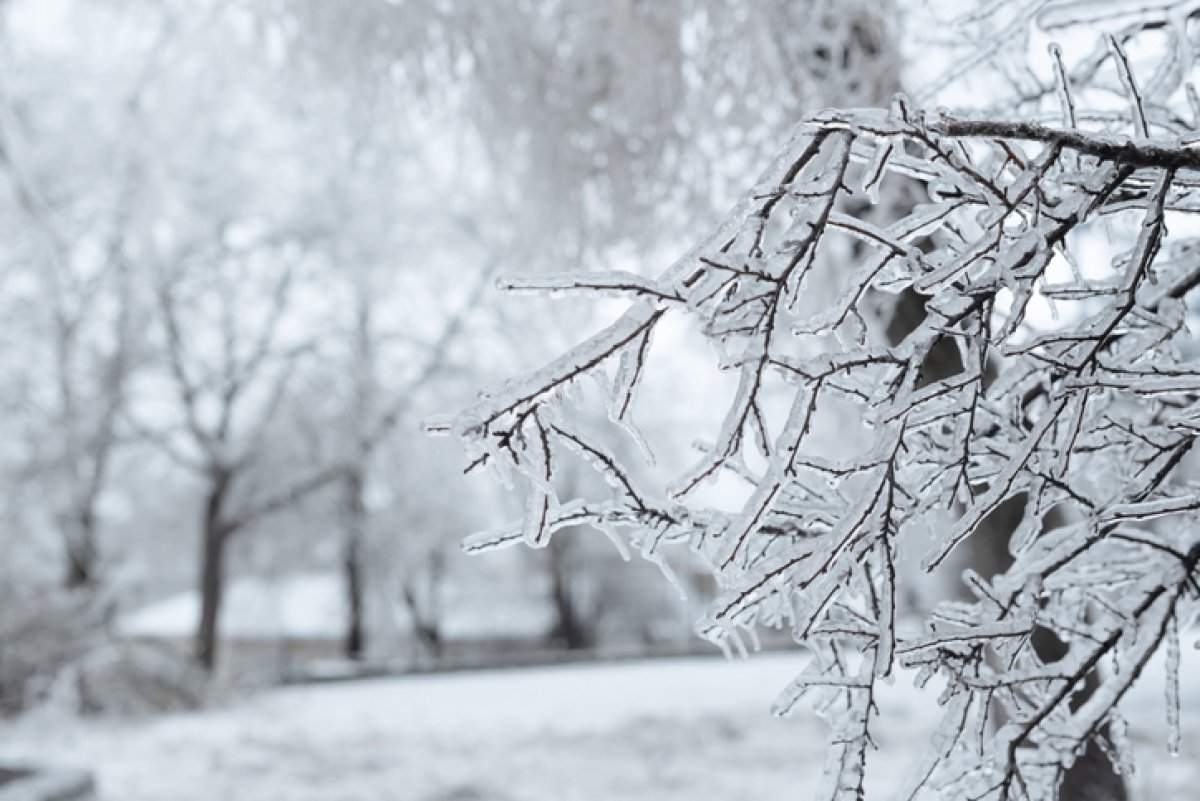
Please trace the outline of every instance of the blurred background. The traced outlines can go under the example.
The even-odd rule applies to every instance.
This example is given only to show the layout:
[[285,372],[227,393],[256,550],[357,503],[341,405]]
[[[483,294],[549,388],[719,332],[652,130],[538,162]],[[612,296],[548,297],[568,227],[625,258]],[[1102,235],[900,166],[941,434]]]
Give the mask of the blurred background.
[[[455,444],[422,436],[421,420],[462,409],[480,389],[540,363],[606,320],[605,303],[549,302],[495,292],[497,275],[614,267],[656,273],[728,208],[804,114],[822,106],[881,102],[899,86],[899,27],[886,3],[690,0],[659,2],[384,0],[8,0],[0,4],[0,304],[3,308],[0,613],[0,709],[13,713],[38,702],[67,670],[86,709],[152,701],[106,697],[126,669],[159,670],[168,656],[233,684],[299,678],[318,671],[389,670],[549,658],[552,651],[687,650],[704,591],[702,581],[685,605],[649,564],[626,565],[604,539],[567,531],[547,549],[468,560],[458,552],[462,535],[515,518],[520,508],[489,480],[466,476]],[[639,425],[653,432],[685,431],[702,408],[647,403]],[[686,382],[689,345],[681,333],[673,374]]]

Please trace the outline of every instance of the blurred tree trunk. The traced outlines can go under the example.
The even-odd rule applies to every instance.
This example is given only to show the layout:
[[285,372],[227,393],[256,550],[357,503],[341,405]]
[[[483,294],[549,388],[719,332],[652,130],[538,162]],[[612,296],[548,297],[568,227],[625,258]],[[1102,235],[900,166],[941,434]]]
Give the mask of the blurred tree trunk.
[[362,562],[368,519],[368,513],[364,494],[371,455],[382,434],[370,431],[370,417],[377,393],[376,356],[373,334],[373,305],[375,301],[365,280],[354,281],[355,302],[352,339],[352,362],[350,366],[352,381],[348,426],[352,452],[342,484],[341,525],[342,567],[347,603],[346,630],[344,640],[344,656],[359,660],[366,649],[366,633],[364,623],[365,595],[365,575]]
[[422,601],[412,581],[405,581],[402,590],[402,594],[410,615],[416,640],[423,653],[432,658],[435,662],[440,660],[444,654],[444,640],[441,627],[440,598],[441,581],[444,576],[444,564],[441,559],[435,557],[428,569],[427,597]]
[[79,432],[68,435],[68,442],[77,444],[70,464],[64,466],[71,476],[70,491],[73,500],[62,524],[67,564],[65,584],[68,589],[94,589],[97,579],[97,564],[99,560],[97,506],[108,478],[109,467],[117,441],[116,429],[118,417],[126,406],[126,385],[128,377],[129,324],[126,291],[123,286],[121,301],[122,305],[117,331],[118,343],[107,364],[102,397],[98,402],[104,407],[86,446],[79,446]]
[[219,618],[225,587],[225,558],[228,543],[235,534],[258,521],[284,509],[293,507],[314,492],[344,476],[346,467],[341,463],[334,463],[313,472],[258,502],[235,512],[230,511],[232,488],[241,468],[234,468],[217,463],[209,466],[207,473],[209,483],[203,523],[200,581],[201,613],[195,637],[194,649],[197,660],[204,669],[210,672],[216,667],[219,638]]
[[555,615],[555,622],[550,635],[552,640],[569,650],[579,650],[594,647],[597,642],[597,628],[595,615],[586,610],[580,596],[578,585],[580,570],[568,528],[553,536],[546,547],[547,565],[550,581],[550,597]]
[[98,553],[96,542],[96,522],[93,508],[90,505],[79,510],[74,519],[64,524],[65,548],[67,565],[65,583],[66,589],[92,589],[96,579],[96,564]]
[[366,637],[364,621],[365,593],[364,567],[362,562],[367,518],[367,511],[363,494],[365,478],[363,465],[357,461],[348,468],[342,483],[342,566],[347,605],[346,628],[343,647],[345,656],[351,659],[360,659],[365,651]]
[[196,659],[205,670],[210,672],[216,667],[219,616],[224,592],[224,561],[225,547],[232,530],[224,520],[224,513],[233,475],[229,470],[217,468],[210,473],[210,483],[205,506],[205,514],[202,536],[200,585],[201,613],[194,645]]

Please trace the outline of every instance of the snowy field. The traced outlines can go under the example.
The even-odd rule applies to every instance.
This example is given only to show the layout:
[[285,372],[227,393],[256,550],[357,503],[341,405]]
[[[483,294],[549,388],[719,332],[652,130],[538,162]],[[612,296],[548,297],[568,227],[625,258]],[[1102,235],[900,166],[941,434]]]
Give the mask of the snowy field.
[[[802,666],[802,656],[765,655],[734,663],[714,658],[449,674],[277,689],[204,712],[125,722],[76,722],[43,712],[0,728],[0,760],[54,761],[97,771],[101,801],[349,801],[383,799],[401,801],[720,801],[805,799],[819,776],[823,753],[823,725],[805,710],[789,720],[776,719],[767,712],[775,695]],[[1147,676],[1128,705],[1140,754],[1135,797],[1149,801],[1193,801],[1200,771],[1200,690],[1191,679],[1198,659],[1184,659],[1184,755],[1168,758],[1162,744],[1162,686],[1158,672]],[[934,711],[903,679],[884,698],[872,797],[884,797],[926,739]]]

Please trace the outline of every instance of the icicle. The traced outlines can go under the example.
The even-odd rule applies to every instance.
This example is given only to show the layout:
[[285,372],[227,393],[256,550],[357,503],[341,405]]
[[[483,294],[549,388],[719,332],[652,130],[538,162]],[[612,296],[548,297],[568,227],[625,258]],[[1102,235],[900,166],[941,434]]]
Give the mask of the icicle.
[[1186,97],[1193,117],[1192,130],[1200,130],[1200,93],[1198,93],[1194,84],[1190,81],[1185,84]]
[[651,341],[652,329],[648,329],[646,333],[621,351],[617,369],[609,397],[609,415],[616,422],[626,419],[635,402]]
[[542,548],[549,544],[551,531],[550,520],[553,503],[550,494],[538,487],[531,487],[527,500],[523,539],[530,548]]
[[[733,648],[736,652],[738,657],[744,660],[748,658],[749,654],[741,637],[737,630],[736,625],[727,619],[722,619],[717,621],[724,635],[723,641],[732,644]],[[727,651],[726,654],[727,658],[732,658],[732,653]]]
[[487,464],[490,471],[495,476],[502,486],[508,492],[513,492],[515,485],[513,470],[513,464],[506,454],[501,454],[493,448],[489,450],[491,458],[488,459]]
[[1165,635],[1166,643],[1166,714],[1168,729],[1168,752],[1173,756],[1178,756],[1180,740],[1180,640],[1176,616],[1171,615]]
[[615,423],[634,443],[647,466],[652,468],[657,466],[657,459],[648,441],[638,425],[636,425],[630,417],[626,416]]
[[1135,773],[1134,750],[1128,734],[1128,723],[1122,715],[1114,711],[1109,719],[1108,738],[1112,753],[1114,771],[1120,775],[1130,779]]
[[883,179],[887,172],[888,163],[896,148],[896,144],[890,139],[881,144],[877,145],[871,161],[864,170],[862,188],[871,204],[875,205],[879,203],[880,189]]
[[1054,61],[1056,86],[1060,104],[1066,126],[1070,128],[1077,127],[1076,111],[1068,74],[1063,60],[1061,47],[1056,42],[1049,45],[1048,51]]
[[657,567],[667,581],[677,593],[681,601],[686,601],[688,597],[686,589],[677,574],[667,561],[664,555],[660,552],[656,550],[648,553],[643,552],[643,557],[649,562]]
[[1142,96],[1124,48],[1113,34],[1105,34],[1105,40],[1107,45],[1114,58],[1115,64],[1129,103],[1133,122],[1135,136],[1141,139],[1149,138],[1148,126]]
[[631,555],[628,547],[613,526],[606,521],[601,521],[598,528],[614,546],[623,561],[628,562],[631,560]]

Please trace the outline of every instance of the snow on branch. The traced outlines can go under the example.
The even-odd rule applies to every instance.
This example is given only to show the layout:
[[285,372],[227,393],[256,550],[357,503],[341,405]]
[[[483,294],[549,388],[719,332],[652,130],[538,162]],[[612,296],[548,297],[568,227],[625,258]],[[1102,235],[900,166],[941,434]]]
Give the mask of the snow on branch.
[[[890,109],[829,110],[808,120],[720,226],[655,280],[617,273],[509,280],[508,287],[620,295],[633,303],[620,318],[540,370],[519,378],[460,414],[452,426],[473,459],[523,487],[528,499],[525,521],[472,540],[478,550],[521,541],[540,547],[560,527],[585,521],[657,559],[660,546],[688,547],[710,566],[720,591],[698,631],[728,649],[742,650],[759,626],[782,627],[813,653],[812,663],[779,700],[781,715],[808,698],[833,726],[823,798],[859,797],[870,747],[874,684],[901,666],[944,681],[942,727],[901,798],[937,791],[948,797],[1003,800],[1051,798],[1064,773],[1090,740],[1100,737],[1120,770],[1129,760],[1107,728],[1119,723],[1118,703],[1158,648],[1171,647],[1196,610],[1200,493],[1187,481],[1183,463],[1200,430],[1200,367],[1188,360],[1197,242],[1170,233],[1174,223],[1197,208],[1200,154],[1148,121],[1124,49],[1111,42],[1131,102],[1123,126],[1097,130],[922,112],[899,97]],[[738,388],[698,462],[662,487],[647,486],[605,443],[605,433],[580,426],[574,397],[585,380],[604,387],[611,426],[625,429],[646,376],[653,333],[670,314],[692,317]],[[1024,517],[1011,533],[1012,567],[994,576],[966,575],[974,601],[943,604],[915,637],[897,632],[897,553],[935,521],[949,519],[924,559],[929,571],[983,531],[1002,504],[1021,500]],[[557,497],[555,466],[567,457],[591,466],[611,489],[606,500]],[[1108,264],[1080,265],[1074,250],[1101,217],[1130,234]],[[696,490],[726,470],[754,484],[739,509],[707,507]],[[858,434],[833,453],[813,429],[823,409],[848,406]],[[890,339],[879,312],[906,294],[919,297],[924,316],[910,330]],[[1068,124],[1075,121],[1084,87],[1058,62],[1058,94]],[[1048,662],[1033,645],[1040,630],[1066,643],[1066,656]],[[834,299],[815,308],[806,299],[818,281],[835,288]],[[958,355],[949,376],[931,369],[938,348]],[[789,394],[785,412],[767,395],[782,385]],[[1091,696],[1080,693],[1106,668]]]

